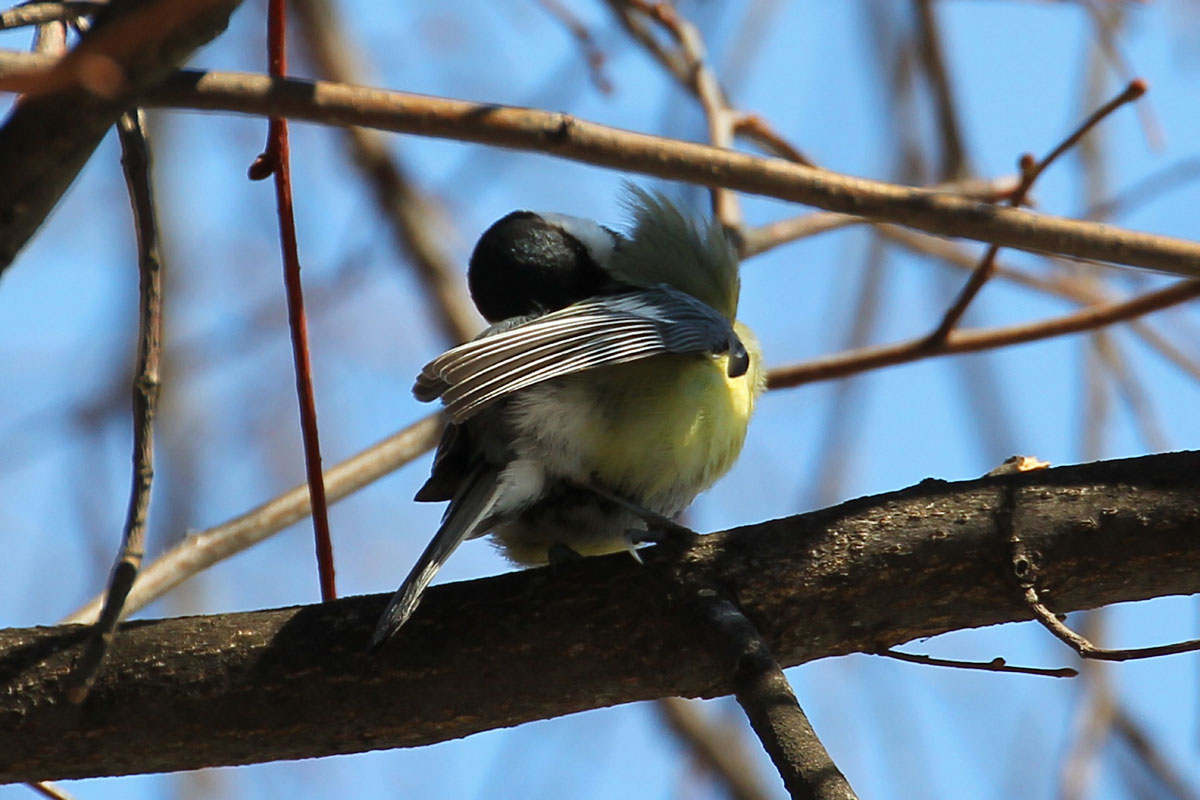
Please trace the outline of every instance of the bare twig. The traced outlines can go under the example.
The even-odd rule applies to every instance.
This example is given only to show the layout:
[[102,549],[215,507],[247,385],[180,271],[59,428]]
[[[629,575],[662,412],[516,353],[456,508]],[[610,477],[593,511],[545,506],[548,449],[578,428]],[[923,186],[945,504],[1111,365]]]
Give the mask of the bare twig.
[[1113,732],[1124,741],[1144,766],[1176,800],[1196,800],[1200,795],[1189,785],[1180,772],[1168,759],[1161,748],[1154,743],[1145,728],[1133,718],[1128,708],[1118,705],[1113,722]]
[[[1097,33],[1097,47],[1121,79],[1128,82],[1133,79],[1136,73],[1131,62],[1123,52],[1118,42],[1118,32],[1124,13],[1123,4],[1118,2],[1103,3],[1104,7],[1091,0],[1080,0],[1080,4],[1093,19]],[[1162,150],[1165,145],[1165,135],[1150,102],[1137,105],[1135,109],[1148,145],[1154,151]]]
[[1131,208],[1145,203],[1164,193],[1171,191],[1200,177],[1200,158],[1193,157],[1182,159],[1146,176],[1109,199],[1090,205],[1082,215],[1089,219],[1106,219],[1128,212]]
[[[821,507],[833,503],[842,496],[842,487],[854,454],[854,443],[859,440],[857,414],[861,411],[866,382],[854,380],[845,380],[835,383],[813,461],[821,467],[813,471],[812,487],[800,496],[800,508]],[[851,350],[863,347],[870,341],[879,321],[881,307],[886,294],[884,290],[884,264],[887,249],[882,238],[874,233],[870,238],[858,281],[857,300],[850,316],[851,322],[844,335],[843,350]]]
[[[323,602],[337,597],[333,553],[321,459],[317,415],[294,213],[290,165],[290,148],[287,119],[274,115],[270,118],[267,147],[250,168],[249,177],[256,181],[273,174],[279,224],[285,286],[307,480],[312,502],[311,508],[320,591]],[[286,0],[268,0],[268,50],[269,72],[273,78],[283,78],[286,74]]]
[[1002,658],[998,657],[986,662],[980,662],[938,658],[923,654],[915,654],[898,651],[894,649],[879,650],[876,655],[916,664],[961,669],[1011,673],[1060,678],[1072,678],[1078,675],[1078,670],[1071,668],[1041,668],[1010,665]]
[[[790,242],[857,224],[871,224],[872,220],[857,215],[834,212],[810,212],[801,215],[745,229],[743,233],[742,258],[749,258]],[[937,184],[927,187],[930,191],[944,192],[992,202],[1009,196],[1018,184],[1011,178],[1004,177],[995,179],[973,179]],[[881,226],[887,223],[874,223]]]
[[[1170,450],[1170,443],[1145,391],[1142,383],[1133,372],[1133,368],[1113,337],[1101,331],[1092,336],[1092,345],[1117,387],[1119,393],[1135,422],[1147,450],[1158,452]],[[1098,452],[1097,457],[1103,456]]]
[[980,203],[957,196],[840,175],[774,159],[763,159],[734,151],[625,131],[583,121],[566,114],[504,107],[320,82],[270,79],[264,76],[183,72],[144,94],[147,104],[279,115],[329,124],[356,125],[539,151],[575,160],[704,185],[717,184],[748,193],[760,194],[912,226],[929,232],[997,242],[1005,246],[1095,259],[1200,277],[1200,243]]
[[159,366],[162,342],[162,275],[164,271],[150,173],[150,155],[142,111],[134,110],[121,115],[118,126],[123,167],[134,219],[138,250],[139,290],[139,313],[137,361],[133,383],[133,472],[131,493],[120,546],[111,575],[102,611],[69,683],[68,696],[73,703],[83,703],[114,637],[127,596],[139,571],[145,550],[145,534],[154,468],[154,421],[159,389]]
[[[695,28],[681,18],[675,9],[662,2],[649,3],[644,0],[608,0],[608,4],[620,23],[681,86],[694,94],[706,108],[727,109],[732,119],[733,131],[759,146],[766,152],[811,167],[813,163],[776,131],[760,115],[734,110],[705,60],[702,40]],[[670,50],[663,46],[645,24],[645,19],[653,19],[661,23],[680,46],[678,50]]]
[[[142,571],[126,599],[124,612],[128,614],[144,607],[176,586],[210,566],[263,540],[305,517],[310,508],[307,484],[299,486],[227,522],[189,536],[152,562]],[[331,468],[326,472],[325,479],[329,501],[336,502],[427,452],[437,443],[444,424],[440,414],[432,414]],[[100,610],[100,598],[95,598],[66,618],[64,622],[91,622]]]
[[[1114,296],[1093,283],[1062,277],[1044,278],[1005,264],[996,263],[994,276],[1027,288],[1083,305],[1114,302]],[[891,224],[880,224],[873,226],[885,237],[915,253],[931,256],[956,269],[974,270],[978,262],[977,257],[960,244]],[[1132,320],[1127,323],[1131,331],[1168,361],[1196,380],[1200,382],[1200,362],[1190,356],[1143,320]]]
[[996,328],[952,331],[942,343],[931,347],[927,337],[835,355],[798,365],[773,369],[769,377],[769,387],[785,388],[819,380],[841,377],[874,368],[911,362],[929,357],[979,351],[1029,342],[1090,330],[1135,318],[1200,296],[1200,280],[1178,282],[1166,288],[1125,301],[1092,305],[1071,314],[1036,322]]
[[[1189,276],[1200,276],[1200,243],[977,202],[962,197],[849,176],[699,144],[646,135],[586,122],[567,114],[476,103],[337,84],[243,74],[181,70],[161,84],[139,95],[146,105],[284,116],[332,125],[357,125],[526,150],[701,185],[714,185],[906,225],[933,233],[993,242],[1015,248],[1147,268]],[[0,73],[19,64],[29,64],[40,58],[29,54],[0,51]]]
[[[708,140],[714,147],[733,148],[735,127],[740,115],[731,108],[725,93],[707,61],[707,49],[699,30],[668,3],[643,0],[611,0],[610,5],[627,29],[655,55],[663,66],[698,99],[707,121]],[[719,186],[711,186],[713,217],[740,240],[743,225],[740,206],[734,193]],[[641,29],[634,17],[635,13],[659,23],[678,44],[678,52],[670,54],[657,45],[657,40]]]
[[765,152],[793,162],[808,166],[817,167],[808,157],[769,125],[760,114],[742,112],[737,116],[734,127],[734,132],[758,144]]
[[939,172],[939,179],[950,180],[962,177],[968,170],[967,158],[949,75],[944,56],[940,30],[936,19],[932,0],[914,0],[919,59],[934,94],[941,145],[942,162]]
[[[1044,158],[1037,162],[1027,154],[1020,161],[1022,179],[1018,187],[1007,201],[1014,208],[1023,204],[1030,189],[1040,174],[1104,118],[1123,105],[1134,101],[1143,95],[1147,88],[1144,81],[1134,79],[1119,95],[1096,111]],[[988,249],[975,272],[971,277],[936,329],[929,336],[930,344],[943,342],[961,319],[967,308],[994,272],[995,260],[1000,248],[999,244],[993,244]]]
[[1024,589],[1024,599],[1038,621],[1058,638],[1072,648],[1082,658],[1106,661],[1121,661],[1151,658],[1200,650],[1200,639],[1187,640],[1164,645],[1139,648],[1115,649],[1098,647],[1085,638],[1068,627],[1040,601],[1037,589],[1027,585]]
[[[1077,711],[1069,747],[1063,757],[1059,772],[1059,800],[1084,800],[1090,796],[1098,764],[1097,758],[1111,734],[1116,712],[1116,700],[1103,663],[1091,661],[1082,664],[1083,685],[1078,695],[1080,706]],[[1084,614],[1083,626],[1089,637],[1097,639],[1102,625],[1103,609]]]

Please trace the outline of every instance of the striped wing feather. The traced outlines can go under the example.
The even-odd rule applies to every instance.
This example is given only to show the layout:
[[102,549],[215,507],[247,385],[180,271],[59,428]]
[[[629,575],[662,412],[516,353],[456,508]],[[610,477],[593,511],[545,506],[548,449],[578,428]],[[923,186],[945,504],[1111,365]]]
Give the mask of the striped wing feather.
[[578,303],[567,308],[514,325],[496,325],[475,340],[447,351],[424,367],[412,390],[419,400],[428,401],[441,397],[453,421],[464,421],[496,399],[547,380],[603,366],[622,363],[668,353],[724,353],[735,336],[727,319],[691,296],[663,285],[650,289],[607,296]]

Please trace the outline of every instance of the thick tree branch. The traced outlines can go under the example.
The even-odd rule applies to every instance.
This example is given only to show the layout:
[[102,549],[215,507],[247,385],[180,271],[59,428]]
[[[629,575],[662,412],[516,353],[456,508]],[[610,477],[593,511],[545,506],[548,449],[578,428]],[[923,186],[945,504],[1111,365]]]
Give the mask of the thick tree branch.
[[0,270],[1,274],[45,219],[109,129],[130,105],[131,95],[160,80],[198,48],[223,31],[229,16],[241,0],[110,0],[98,15],[94,26],[77,47],[48,72],[30,78],[21,91],[38,91],[21,99],[0,129]]
[[[367,658],[364,647],[387,596],[351,598],[324,605],[247,613],[128,623],[87,701],[79,709],[65,702],[64,682],[88,630],[80,626],[0,631],[0,781],[167,771],[425,744],[575,711],[673,695],[712,696],[730,692],[729,681],[644,568],[620,555],[435,588],[395,643],[378,659]],[[1012,570],[1011,531],[1039,561],[1039,592],[1055,613],[1200,590],[1200,485],[1200,453],[1189,452],[992,477],[961,483],[927,481],[906,491],[853,501],[827,510],[707,536],[684,555],[684,569],[731,592],[785,666],[856,651],[871,651],[945,631],[1031,618]],[[651,566],[665,554],[653,547],[644,554]]]

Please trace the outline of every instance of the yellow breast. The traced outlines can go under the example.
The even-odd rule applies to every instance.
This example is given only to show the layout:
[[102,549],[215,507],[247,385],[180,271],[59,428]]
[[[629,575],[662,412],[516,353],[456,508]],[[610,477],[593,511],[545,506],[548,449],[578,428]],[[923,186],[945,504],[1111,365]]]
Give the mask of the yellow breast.
[[578,375],[583,393],[591,399],[590,419],[578,431],[581,466],[592,469],[592,476],[615,491],[651,509],[668,515],[678,513],[700,492],[707,488],[731,467],[741,451],[757,395],[762,391],[765,380],[758,344],[749,330],[739,324],[736,329],[751,357],[747,373],[733,379],[727,376],[727,356],[665,355]]

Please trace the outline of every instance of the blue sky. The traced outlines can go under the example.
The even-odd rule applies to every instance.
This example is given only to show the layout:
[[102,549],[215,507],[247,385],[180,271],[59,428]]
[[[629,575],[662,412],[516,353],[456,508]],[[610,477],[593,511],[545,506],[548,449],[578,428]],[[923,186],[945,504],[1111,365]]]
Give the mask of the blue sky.
[[[0,385],[7,388],[0,409],[0,532],[8,556],[0,587],[0,626],[48,625],[102,588],[126,505],[130,440],[126,383],[133,347],[136,287],[132,234],[114,139],[108,138],[35,241],[0,282]],[[169,260],[168,346],[150,546],[154,553],[302,481],[271,187],[243,178],[265,135],[263,121],[212,114],[155,113],[156,174]],[[897,489],[930,477],[961,479],[981,475],[1015,452],[1061,464],[1082,460],[1088,339],[1075,337],[978,356],[926,361],[856,378],[847,396],[826,382],[766,396],[737,468],[690,510],[691,525],[709,531],[815,508],[824,433],[842,408],[852,432],[837,448],[847,466],[831,500]],[[1083,682],[939,670],[854,656],[810,664],[787,673],[825,743],[863,798],[1055,797],[1061,760],[1072,742]],[[659,798],[719,796],[692,768],[649,704],[571,716],[419,749],[168,776],[91,780],[69,785],[80,798],[341,796]],[[299,124],[292,129],[298,217],[326,463],[331,465],[426,413],[408,392],[413,374],[442,348],[420,290],[342,152],[336,132]],[[592,2],[566,2],[597,36],[615,92],[597,93],[571,36],[536,3],[397,4],[355,0],[340,5],[372,84],[422,93],[570,111],[584,119],[686,139],[704,137],[700,112]],[[910,2],[686,3],[681,10],[698,24],[738,107],[757,112],[819,163],[839,172],[894,180],[898,130],[868,16],[875,15],[892,41],[910,31]],[[1021,152],[1046,152],[1088,112],[1082,96],[1094,28],[1079,3],[944,0],[936,4],[972,166],[979,176],[1010,175]],[[619,173],[542,156],[394,135],[392,149],[455,221],[447,245],[463,264],[475,238],[490,222],[515,208],[554,210],[620,224]],[[786,246],[744,264],[741,317],[757,330],[772,366],[813,358],[844,348],[871,245],[867,231],[852,229]],[[1111,193],[1197,155],[1200,138],[1199,15],[1185,0],[1130,5],[1119,46],[1151,88],[1148,100],[1166,138],[1162,150],[1149,148],[1136,114],[1123,108],[1100,131]],[[393,590],[435,527],[442,509],[409,500],[428,471],[428,456],[341,503],[332,510],[340,589],[345,595]],[[146,616],[233,611],[317,600],[307,522],[212,570],[142,613]],[[1200,784],[1194,655],[1109,668],[1120,697],[1196,791]],[[927,331],[963,279],[937,262],[891,249],[880,270],[881,310],[871,341],[886,342]],[[1124,331],[1113,335],[1172,450],[1200,444],[1197,383]],[[1057,666],[1073,659],[1039,627],[1019,625],[955,633],[908,648],[945,656]],[[1111,641],[1130,646],[1192,637],[1198,623],[1194,599],[1169,598],[1106,613]],[[229,32],[194,58],[195,66],[260,71],[263,7],[251,2],[236,13]],[[1068,312],[1063,301],[997,282],[987,287],[967,319],[971,326],[1010,324]],[[1129,211],[1120,225],[1196,239],[1200,186],[1190,181]],[[1102,457],[1118,457],[1154,451],[1108,379],[1109,412],[1098,420]],[[1079,162],[1072,156],[1050,171],[1034,190],[1039,209],[1071,216],[1086,205]],[[1102,751],[1093,798],[1131,797],[1124,775],[1141,773],[1120,746]],[[471,543],[455,554],[440,580],[465,580],[510,568],[484,543]],[[1155,317],[1155,324],[1195,356],[1200,325],[1194,306]],[[925,156],[937,160],[929,94],[920,94],[917,131]],[[761,223],[806,210],[748,197],[747,219]],[[738,46],[744,7],[763,13],[767,24],[749,49]],[[1161,283],[1158,275],[1099,272],[1116,291]],[[718,699],[703,709],[747,737],[734,703]],[[1036,272],[1046,268],[1032,255],[1006,252],[1002,258]],[[783,796],[764,756],[748,741],[770,785]],[[636,181],[700,201],[702,196],[633,176]],[[1123,82],[1109,70],[1106,97]],[[30,795],[11,786],[0,797]]]

